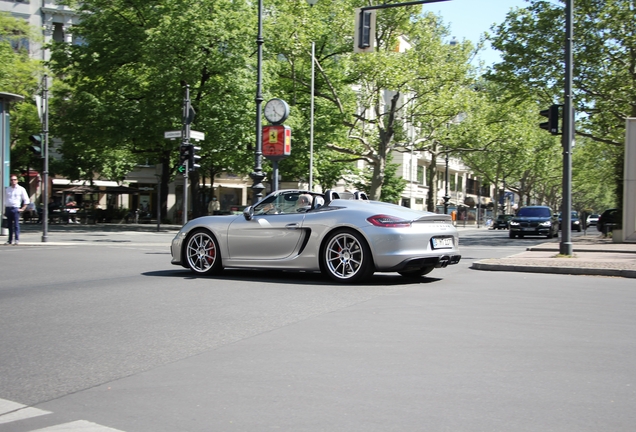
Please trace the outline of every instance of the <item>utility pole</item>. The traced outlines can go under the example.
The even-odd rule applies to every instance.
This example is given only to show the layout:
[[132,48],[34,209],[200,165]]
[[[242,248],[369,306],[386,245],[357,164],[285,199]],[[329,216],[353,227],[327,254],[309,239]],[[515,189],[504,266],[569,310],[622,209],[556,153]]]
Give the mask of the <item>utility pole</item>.
[[566,0],[565,12],[566,16],[565,47],[565,80],[564,95],[563,128],[562,142],[563,150],[563,197],[561,213],[562,219],[562,234],[560,246],[560,254],[569,256],[573,255],[573,247],[571,239],[571,162],[572,142],[574,134],[574,117],[572,95],[573,55],[572,56],[573,34],[573,4],[574,0]]
[[[183,107],[182,141],[181,147],[190,147],[190,124],[193,119],[190,97],[189,90],[189,85],[185,83],[185,91]],[[189,161],[187,158],[184,163],[185,165],[183,195],[183,211],[182,209],[183,225],[185,225],[188,221],[188,204],[189,182],[188,183],[189,175]]]
[[42,132],[44,144],[42,150],[42,155],[44,159],[43,164],[43,191],[42,196],[43,216],[42,223],[43,231],[41,239],[42,242],[48,242],[48,225],[49,211],[48,207],[49,195],[49,142],[48,119],[48,77],[45,73],[43,77],[43,89],[42,104],[43,108],[42,117]]

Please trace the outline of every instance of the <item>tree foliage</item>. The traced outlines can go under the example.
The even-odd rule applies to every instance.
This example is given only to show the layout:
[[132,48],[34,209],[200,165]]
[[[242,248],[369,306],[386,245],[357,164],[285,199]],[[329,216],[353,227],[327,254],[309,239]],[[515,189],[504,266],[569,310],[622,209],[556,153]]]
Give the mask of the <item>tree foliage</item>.
[[223,170],[245,173],[251,161],[249,152],[253,147],[254,133],[248,126],[253,123],[253,105],[248,102],[253,92],[249,37],[254,14],[250,2],[223,0],[206,0],[192,3],[175,0],[160,0],[149,2],[131,2],[123,0],[88,0],[76,4],[82,21],[72,30],[83,42],[75,45],[54,44],[52,48],[52,67],[61,82],[56,88],[55,134],[63,140],[62,152],[67,163],[66,174],[72,178],[92,178],[96,175],[105,175],[112,179],[121,179],[137,163],[157,163],[173,169],[162,172],[164,204],[168,181],[177,164],[179,142],[164,140],[164,131],[181,129],[185,85],[189,85],[192,105],[197,113],[191,128],[206,133],[206,139],[202,144],[202,166],[213,173]]
[[[574,2],[573,77],[573,94],[576,117],[576,135],[620,149],[603,153],[613,154],[616,159],[605,161],[612,167],[621,167],[626,117],[636,117],[636,22],[634,18],[634,3],[630,0],[578,0]],[[539,95],[545,106],[554,103],[563,103],[564,73],[564,31],[565,13],[563,0],[557,3],[537,0],[530,0],[527,8],[513,10],[508,15],[504,23],[493,28],[494,33],[490,38],[494,47],[502,52],[502,62],[495,66],[488,78],[499,83],[516,95]],[[613,186],[607,185],[606,193],[614,195],[617,203],[622,199],[620,181]]]
[[29,45],[39,41],[37,34],[24,20],[13,17],[6,13],[0,13],[0,88],[4,92],[15,94],[24,97],[24,102],[13,103],[10,105],[11,127],[10,145],[11,149],[11,168],[14,172],[18,173],[30,167],[40,170],[40,159],[29,150],[31,144],[28,138],[31,135],[40,133],[41,128],[34,96],[39,93],[39,79],[42,73],[42,66],[40,62],[29,57]]
[[[352,163],[363,160],[372,173],[368,190],[372,199],[379,199],[386,179],[387,160],[392,151],[399,150],[416,142],[417,148],[435,152],[434,136],[440,134],[464,106],[462,89],[471,79],[469,61],[473,46],[467,42],[452,47],[443,41],[449,34],[437,16],[421,13],[421,7],[413,6],[382,10],[378,15],[375,53],[353,54],[354,8],[359,2],[345,2],[320,2],[312,9],[299,3],[279,2],[272,10],[272,27],[277,35],[285,35],[273,41],[272,52],[278,55],[271,71],[276,89],[293,101],[306,101],[310,90],[310,57],[308,53],[311,41],[315,41],[317,76],[315,87],[317,106],[319,152],[329,148],[340,155],[334,162]],[[418,132],[418,137],[407,136],[407,124],[416,126],[409,128]],[[397,49],[401,43],[409,49]]]

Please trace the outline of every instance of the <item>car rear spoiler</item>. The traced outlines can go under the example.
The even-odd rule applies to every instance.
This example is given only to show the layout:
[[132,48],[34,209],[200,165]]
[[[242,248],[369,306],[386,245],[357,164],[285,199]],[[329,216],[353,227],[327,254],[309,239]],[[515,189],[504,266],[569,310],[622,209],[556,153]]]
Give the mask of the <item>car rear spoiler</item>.
[[420,222],[452,222],[452,218],[451,215],[443,214],[438,214],[434,213],[436,214],[431,214],[425,215],[415,220],[415,221]]

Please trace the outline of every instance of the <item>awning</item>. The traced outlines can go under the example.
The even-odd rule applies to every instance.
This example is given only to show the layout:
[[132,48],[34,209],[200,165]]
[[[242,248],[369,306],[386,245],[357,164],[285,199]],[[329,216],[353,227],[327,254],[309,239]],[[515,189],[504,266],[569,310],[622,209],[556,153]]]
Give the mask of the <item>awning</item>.
[[[62,179],[54,178],[51,183],[55,186],[66,186],[70,187],[75,186],[91,186],[91,181],[85,180],[76,180],[72,181],[67,179]],[[120,186],[116,181],[94,180],[92,183],[92,187],[107,186]]]
[[56,192],[59,194],[84,194],[99,193],[96,189],[89,186],[85,186],[81,185],[83,186],[75,186]]
[[78,185],[67,188],[57,192],[59,194],[63,193],[68,194],[92,194],[96,193],[101,194],[138,194],[139,190],[135,188],[132,188],[124,186],[107,186],[93,187],[86,185]]
[[114,194],[138,194],[139,192],[138,188],[133,188],[125,186],[103,186],[96,188],[98,193]]

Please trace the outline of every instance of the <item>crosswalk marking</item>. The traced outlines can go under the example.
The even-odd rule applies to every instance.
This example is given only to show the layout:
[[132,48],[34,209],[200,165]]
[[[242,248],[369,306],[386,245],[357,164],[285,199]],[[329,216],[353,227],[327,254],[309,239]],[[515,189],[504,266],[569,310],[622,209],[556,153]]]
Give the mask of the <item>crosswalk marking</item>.
[[31,432],[122,432],[122,431],[115,429],[103,426],[90,422],[82,420],[72,422],[53,426],[41,429],[35,430]]
[[[52,413],[51,412],[3,399],[0,399],[0,424],[14,422],[44,415]],[[79,420],[71,422],[48,427],[31,431],[29,432],[123,432],[123,431],[111,428],[87,421],[83,420]]]
[[25,405],[4,399],[0,399],[0,424],[2,424],[43,415],[49,414],[51,412],[31,407]]

